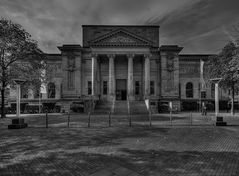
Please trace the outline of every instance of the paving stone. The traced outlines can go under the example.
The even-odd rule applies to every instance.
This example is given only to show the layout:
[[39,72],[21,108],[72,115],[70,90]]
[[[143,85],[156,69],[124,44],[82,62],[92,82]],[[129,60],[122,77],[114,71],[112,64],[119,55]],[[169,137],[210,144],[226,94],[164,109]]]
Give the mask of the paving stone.
[[[84,126],[87,122],[87,117],[72,116],[72,120],[80,126],[68,128],[64,127],[64,117],[53,116],[50,120],[49,129],[44,128],[44,119],[36,117],[28,117],[25,121],[29,124],[29,128],[16,130],[8,130],[7,126],[11,119],[0,119],[0,175],[22,176],[41,175],[47,176],[56,175],[70,176],[111,175],[141,176],[154,175],[193,175],[197,176],[211,175],[228,176],[239,175],[239,139],[238,135],[239,131],[239,126],[216,127],[214,126],[167,126],[155,125],[151,128],[147,125],[141,125],[136,123],[131,128],[126,125],[127,121],[118,126],[110,127],[112,128],[105,127],[105,121],[101,122],[99,117],[94,123],[99,123],[91,128]],[[115,119],[115,123],[121,120]],[[229,118],[236,121],[236,118]]]

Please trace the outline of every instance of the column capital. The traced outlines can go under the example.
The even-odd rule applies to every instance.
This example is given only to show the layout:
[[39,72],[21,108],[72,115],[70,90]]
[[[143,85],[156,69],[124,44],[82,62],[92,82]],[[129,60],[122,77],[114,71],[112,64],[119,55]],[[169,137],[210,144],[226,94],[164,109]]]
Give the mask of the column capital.
[[144,54],[144,58],[148,58],[152,57],[152,54],[150,53],[146,54]]
[[91,56],[93,58],[97,58],[98,56],[98,54],[94,53],[92,53]]
[[107,54],[107,57],[110,58],[115,58],[116,54]]
[[127,58],[134,58],[135,54],[131,53],[127,54],[126,53]]

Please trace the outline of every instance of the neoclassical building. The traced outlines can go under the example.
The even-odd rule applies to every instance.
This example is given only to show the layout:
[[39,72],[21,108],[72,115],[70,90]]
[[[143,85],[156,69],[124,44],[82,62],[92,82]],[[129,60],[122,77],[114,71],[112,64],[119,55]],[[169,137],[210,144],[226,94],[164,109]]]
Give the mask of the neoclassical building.
[[[159,26],[144,26],[118,25],[114,26],[110,25],[82,25],[82,34],[83,38],[82,45],[67,45],[57,46],[61,54],[48,54],[47,64],[54,66],[54,72],[51,80],[47,86],[47,93],[44,93],[41,99],[42,103],[52,102],[60,106],[62,110],[68,111],[72,104],[79,104],[85,109],[87,109],[87,101],[94,100],[97,102],[104,102],[110,104],[114,102],[123,102],[127,100],[131,102],[142,102],[145,106],[149,106],[157,112],[160,104],[172,102],[173,108],[177,110],[191,108],[195,109],[200,102],[205,101],[213,101],[214,97],[213,86],[209,85],[205,88],[202,88],[202,79],[200,70],[203,62],[208,60],[209,55],[186,54],[181,55],[182,47],[175,45],[160,45]],[[38,97],[34,97],[34,93],[28,93],[21,102],[38,103]],[[228,100],[228,95],[227,91],[221,90],[221,100]]]

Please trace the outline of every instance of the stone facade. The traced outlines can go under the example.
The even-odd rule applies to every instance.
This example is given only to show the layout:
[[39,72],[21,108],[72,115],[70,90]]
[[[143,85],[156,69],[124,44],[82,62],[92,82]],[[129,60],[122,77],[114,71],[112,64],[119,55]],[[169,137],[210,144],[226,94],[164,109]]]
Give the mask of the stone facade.
[[[141,101],[150,100],[154,110],[158,108],[159,103],[165,103],[172,102],[173,108],[178,110],[182,109],[182,103],[190,101],[198,102],[202,100],[201,94],[201,76],[200,74],[201,62],[208,60],[209,55],[179,55],[183,48],[176,45],[159,45],[159,26],[119,26],[97,25],[83,25],[83,46],[79,45],[63,45],[58,47],[62,54],[49,54],[47,63],[55,66],[51,81],[55,86],[55,95],[51,97],[46,93],[43,97],[43,101],[53,101],[62,106],[62,109],[69,110],[71,102],[86,102],[93,99],[97,101],[99,100],[106,101],[122,100]],[[202,91],[206,91],[206,97],[203,97],[204,100],[213,100],[211,85]],[[186,92],[187,83],[193,84],[192,91],[192,96],[188,97]],[[221,98],[228,99],[227,92],[222,91]],[[29,96],[26,102],[35,99]]]

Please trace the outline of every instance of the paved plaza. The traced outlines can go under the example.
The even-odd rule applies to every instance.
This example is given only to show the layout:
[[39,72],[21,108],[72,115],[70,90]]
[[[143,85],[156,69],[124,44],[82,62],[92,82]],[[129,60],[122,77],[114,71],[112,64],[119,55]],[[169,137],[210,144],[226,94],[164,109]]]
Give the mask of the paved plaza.
[[8,130],[6,125],[10,124],[12,117],[0,119],[0,176],[11,175],[27,176],[30,175],[44,175],[101,176],[141,176],[154,175],[158,176],[171,175],[208,175],[235,176],[239,175],[239,125],[239,117],[228,117],[224,119],[229,122],[229,126],[225,127],[217,127],[213,125],[213,117],[208,116],[207,118],[202,117],[198,114],[192,114],[192,126],[190,120],[190,113],[173,114],[172,127],[168,114],[162,115],[154,115],[152,118],[152,127],[150,127],[146,117],[132,117],[132,127],[129,127],[127,116],[112,116],[112,127],[108,127],[108,116],[96,115],[91,117],[91,127],[87,128],[88,122],[88,115],[71,115],[70,128],[67,128],[67,116],[57,114],[53,115],[49,115],[49,126],[45,129],[45,115],[26,116],[25,119],[29,126],[28,128],[16,130]]

